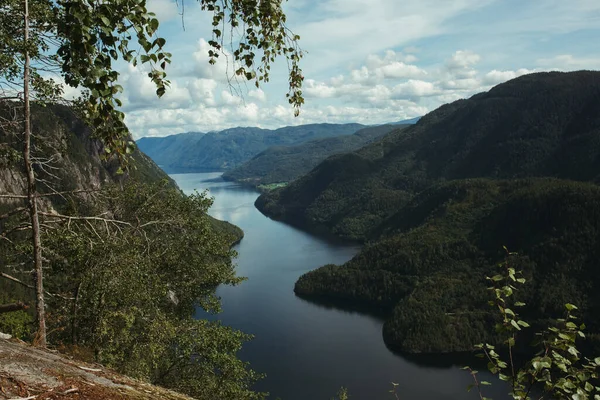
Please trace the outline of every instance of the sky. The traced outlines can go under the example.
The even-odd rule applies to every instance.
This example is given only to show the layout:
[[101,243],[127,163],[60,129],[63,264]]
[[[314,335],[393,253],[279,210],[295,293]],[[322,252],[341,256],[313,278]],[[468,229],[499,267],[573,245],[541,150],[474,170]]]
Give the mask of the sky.
[[240,126],[255,126],[272,129],[284,126],[312,123],[346,123],[381,124],[421,116],[445,103],[468,97],[523,74],[554,70],[600,69],[600,0],[288,0],[283,6],[288,18],[288,26],[301,37],[300,45],[306,53],[302,61],[305,103],[298,118],[287,101],[287,65],[282,58],[273,69],[271,81],[259,89],[243,83],[233,92],[226,77],[232,72],[222,57],[214,67],[208,64],[207,41],[211,39],[210,15],[201,10],[197,2],[186,0],[183,16],[175,0],[148,0],[148,8],[156,13],[160,21],[159,35],[167,39],[166,49],[174,55],[167,72],[172,85],[166,95],[158,99],[143,67],[120,66],[126,122],[135,139],[147,136],[162,136],[191,131],[206,132]]

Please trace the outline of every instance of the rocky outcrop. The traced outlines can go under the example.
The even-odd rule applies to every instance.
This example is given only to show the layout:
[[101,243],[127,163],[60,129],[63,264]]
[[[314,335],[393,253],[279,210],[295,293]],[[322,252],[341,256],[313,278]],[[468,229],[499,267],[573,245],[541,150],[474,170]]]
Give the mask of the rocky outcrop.
[[86,363],[55,351],[45,350],[33,347],[22,342],[6,340],[0,337],[0,399],[43,399],[62,400],[71,399],[152,400],[156,399],[175,400],[191,400],[190,397],[118,374],[99,365]]

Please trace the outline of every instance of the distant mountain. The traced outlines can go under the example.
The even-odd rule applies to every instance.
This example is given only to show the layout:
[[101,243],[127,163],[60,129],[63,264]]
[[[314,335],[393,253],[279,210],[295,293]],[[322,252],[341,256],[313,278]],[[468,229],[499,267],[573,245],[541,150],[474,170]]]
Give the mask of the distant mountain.
[[529,305],[521,311],[524,319],[534,323],[562,316],[564,302],[578,303],[592,337],[600,338],[600,274],[598,262],[600,252],[600,72],[582,71],[570,73],[541,73],[522,76],[467,99],[448,104],[424,116],[416,125],[393,133],[355,152],[331,156],[306,175],[284,188],[261,195],[255,205],[267,215],[299,225],[325,227],[339,236],[371,242],[368,246],[344,266],[326,266],[300,277],[295,292],[304,296],[371,305],[391,312],[384,326],[384,338],[389,346],[408,352],[469,351],[474,343],[494,340],[494,312],[485,304],[489,298],[484,277],[497,273],[496,264],[504,258],[502,245],[519,254],[510,260],[514,267],[524,269],[528,282],[517,295]]
[[243,164],[222,174],[224,179],[247,183],[255,186],[289,182],[307,173],[325,159],[332,155],[356,150],[370,142],[396,129],[402,129],[402,125],[382,125],[362,129],[353,134],[313,140],[301,144],[290,146],[274,146],[270,147]]
[[160,166],[169,170],[226,170],[236,167],[271,146],[293,145],[298,144],[314,139],[332,137],[343,135],[350,135],[366,126],[359,124],[311,124],[309,125],[292,126],[273,130],[257,128],[234,128],[216,132],[203,133],[191,132],[159,138],[151,137],[145,137],[137,141],[137,146]]

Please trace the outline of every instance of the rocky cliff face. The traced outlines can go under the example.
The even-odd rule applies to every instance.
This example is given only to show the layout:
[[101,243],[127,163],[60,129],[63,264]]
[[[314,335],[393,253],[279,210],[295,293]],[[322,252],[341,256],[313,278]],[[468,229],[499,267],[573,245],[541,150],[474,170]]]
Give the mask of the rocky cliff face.
[[[97,189],[106,184],[120,181],[128,175],[147,181],[169,178],[158,166],[139,150],[134,151],[129,171],[123,175],[116,174],[118,167],[115,160],[103,160],[104,149],[100,141],[93,138],[92,130],[79,119],[68,106],[53,106],[51,107],[33,107],[32,124],[33,142],[32,155],[37,159],[36,172],[39,182],[37,189],[42,193],[48,193],[52,191],[87,190]],[[21,141],[21,127],[12,116],[19,112],[18,104],[6,103],[0,105],[0,159],[0,194],[23,194],[25,190],[25,178],[24,169],[20,161],[23,145]]]

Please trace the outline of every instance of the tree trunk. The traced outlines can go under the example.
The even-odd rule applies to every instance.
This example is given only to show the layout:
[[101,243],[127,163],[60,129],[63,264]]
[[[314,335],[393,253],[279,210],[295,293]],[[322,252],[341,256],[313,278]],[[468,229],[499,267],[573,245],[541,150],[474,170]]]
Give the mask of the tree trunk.
[[20,302],[18,303],[0,305],[0,314],[5,313],[28,309],[27,308],[29,307],[25,304]]
[[42,254],[36,187],[36,181],[31,158],[31,128],[30,95],[29,91],[30,69],[30,58],[28,49],[29,33],[29,17],[28,0],[24,0],[24,54],[25,62],[23,78],[24,82],[24,148],[23,155],[27,178],[27,199],[32,228],[32,236],[33,254],[35,277],[36,299],[36,313],[38,324],[38,328],[36,344],[41,347],[46,347],[45,303],[43,285]]

